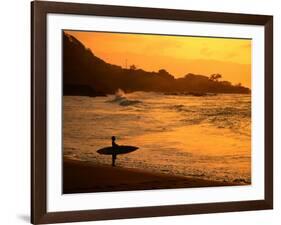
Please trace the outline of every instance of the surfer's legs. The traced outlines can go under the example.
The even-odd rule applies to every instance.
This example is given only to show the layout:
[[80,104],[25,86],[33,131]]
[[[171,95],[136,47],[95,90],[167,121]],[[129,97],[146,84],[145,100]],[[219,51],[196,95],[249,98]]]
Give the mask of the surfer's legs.
[[115,167],[115,163],[116,157],[115,155],[112,155],[112,166]]

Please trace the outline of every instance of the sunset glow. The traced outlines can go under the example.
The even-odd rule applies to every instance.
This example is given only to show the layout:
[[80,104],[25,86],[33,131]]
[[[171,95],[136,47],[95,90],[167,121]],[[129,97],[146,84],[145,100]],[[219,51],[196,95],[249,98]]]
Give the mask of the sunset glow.
[[73,36],[83,43],[86,47],[91,49],[94,54],[98,57],[109,63],[118,65],[124,68],[134,64],[139,68],[148,71],[157,71],[160,69],[165,69],[175,77],[182,77],[188,73],[207,75],[218,73],[222,74],[224,80],[228,80],[234,84],[240,83],[245,86],[251,88],[251,40],[247,39],[216,38],[200,37],[174,36],[155,35],[133,34],[109,33],[101,32],[67,31],[65,32]]

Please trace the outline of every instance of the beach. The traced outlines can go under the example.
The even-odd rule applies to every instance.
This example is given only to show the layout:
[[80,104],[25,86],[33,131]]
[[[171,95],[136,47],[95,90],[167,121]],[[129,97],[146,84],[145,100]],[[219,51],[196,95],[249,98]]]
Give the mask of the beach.
[[175,176],[167,174],[149,172],[134,168],[112,167],[111,165],[97,164],[90,162],[69,159],[65,157],[63,164],[63,194],[78,193],[103,192],[120,191],[147,190],[164,189],[187,188],[206,187],[238,185],[238,184],[227,182],[213,181],[196,178],[190,178],[182,176]]

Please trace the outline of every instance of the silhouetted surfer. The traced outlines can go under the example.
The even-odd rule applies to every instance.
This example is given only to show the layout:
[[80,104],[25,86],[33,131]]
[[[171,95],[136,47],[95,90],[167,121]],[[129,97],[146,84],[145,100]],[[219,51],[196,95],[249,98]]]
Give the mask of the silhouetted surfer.
[[113,168],[115,166],[115,162],[118,154],[127,154],[135,151],[139,148],[138,147],[125,145],[119,145],[115,143],[116,139],[116,137],[114,136],[111,137],[112,141],[112,146],[105,147],[98,150],[96,151],[100,154],[105,155],[111,155],[112,157],[112,164]]
[[112,146],[113,150],[112,155],[112,165],[114,168],[115,164],[115,160],[117,159],[117,152],[118,146],[115,142],[116,139],[115,136],[112,136],[111,140],[112,138]]

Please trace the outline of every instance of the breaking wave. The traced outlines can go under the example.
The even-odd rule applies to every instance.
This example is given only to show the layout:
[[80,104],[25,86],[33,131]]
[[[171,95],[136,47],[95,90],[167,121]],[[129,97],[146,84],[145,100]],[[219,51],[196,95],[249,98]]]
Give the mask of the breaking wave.
[[127,97],[125,92],[121,89],[118,89],[113,100],[108,101],[112,103],[117,103],[121,106],[128,106],[135,105],[143,102],[139,101],[140,100],[132,100]]

